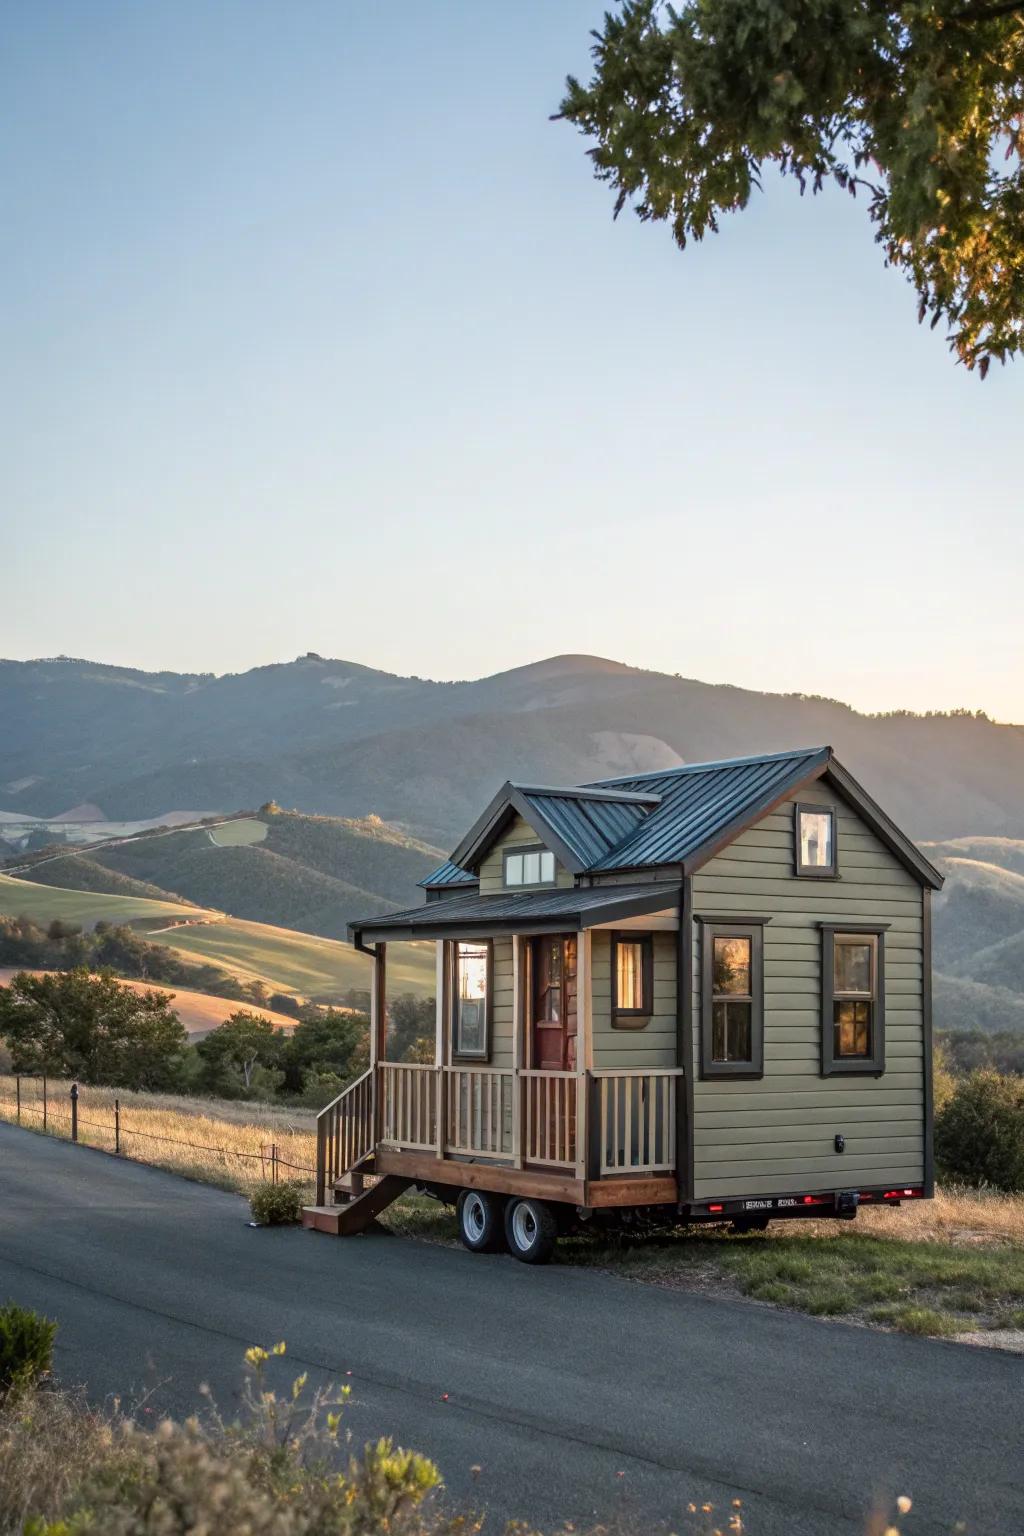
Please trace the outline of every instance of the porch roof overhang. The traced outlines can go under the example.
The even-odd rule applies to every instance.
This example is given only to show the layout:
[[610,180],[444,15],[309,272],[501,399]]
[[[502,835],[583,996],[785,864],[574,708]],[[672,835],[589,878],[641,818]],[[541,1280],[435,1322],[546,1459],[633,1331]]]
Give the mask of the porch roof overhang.
[[349,933],[356,943],[439,939],[449,937],[479,938],[514,932],[531,933],[576,931],[679,908],[680,890],[674,882],[664,880],[640,885],[615,885],[484,896],[473,893],[455,895],[426,905],[349,924]]

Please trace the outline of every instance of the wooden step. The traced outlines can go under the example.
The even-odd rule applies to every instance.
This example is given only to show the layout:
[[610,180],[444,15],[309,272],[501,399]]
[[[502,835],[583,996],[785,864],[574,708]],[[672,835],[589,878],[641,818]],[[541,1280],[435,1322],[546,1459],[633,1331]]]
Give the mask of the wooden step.
[[362,1231],[384,1210],[409,1188],[413,1180],[397,1175],[389,1175],[379,1179],[375,1185],[346,1203],[330,1206],[310,1206],[303,1209],[303,1225],[313,1230],[328,1232],[334,1235],[351,1235]]

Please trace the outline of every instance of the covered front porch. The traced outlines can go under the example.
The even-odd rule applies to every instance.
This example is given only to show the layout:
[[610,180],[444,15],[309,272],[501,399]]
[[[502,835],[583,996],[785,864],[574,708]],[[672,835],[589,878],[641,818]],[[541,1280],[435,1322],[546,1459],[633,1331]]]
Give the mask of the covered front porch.
[[[534,1194],[583,1206],[677,1201],[677,1099],[682,1075],[675,1046],[678,891],[666,885],[600,887],[507,897],[455,897],[355,933],[356,942],[373,960],[370,1069],[320,1115],[323,1178],[318,1201],[354,1167],[406,1177],[416,1182]],[[433,1060],[388,1060],[385,998],[388,940],[423,937],[437,943],[437,1007]],[[621,1033],[602,1030],[615,954],[637,974],[642,963],[649,1009],[660,1009],[659,1031],[644,1036],[642,1020],[623,1021]],[[479,968],[479,980],[461,968],[463,955]],[[651,935],[658,935],[656,970]],[[478,1049],[485,1060],[464,1059]]]

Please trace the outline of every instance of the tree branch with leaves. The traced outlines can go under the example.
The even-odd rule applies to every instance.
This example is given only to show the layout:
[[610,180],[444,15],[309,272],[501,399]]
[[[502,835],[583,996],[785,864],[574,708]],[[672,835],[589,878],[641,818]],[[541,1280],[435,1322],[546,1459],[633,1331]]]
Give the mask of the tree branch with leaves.
[[887,263],[902,270],[918,293],[920,318],[947,325],[951,350],[984,378],[993,358],[1005,363],[1024,342],[1024,5],[937,0],[692,0],[677,10],[656,0],[626,0],[593,35],[594,76],[586,86],[570,77],[559,114],[590,138],[595,175],[615,190],[615,216],[630,203],[641,219],[667,221],[680,248],[718,230],[721,214],[745,208],[768,163],[817,193],[830,181],[865,200]]

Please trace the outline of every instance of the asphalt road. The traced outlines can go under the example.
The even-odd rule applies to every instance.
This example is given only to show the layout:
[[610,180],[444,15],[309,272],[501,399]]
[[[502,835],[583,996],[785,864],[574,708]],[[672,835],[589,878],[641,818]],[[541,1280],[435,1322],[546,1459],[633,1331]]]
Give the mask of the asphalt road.
[[512,1261],[377,1234],[345,1240],[293,1230],[252,1230],[240,1199],[151,1169],[0,1125],[0,1300],[15,1299],[60,1319],[57,1362],[62,1379],[129,1401],[146,1392],[150,1412],[191,1410],[203,1381],[227,1407],[238,1388],[246,1346],[286,1338],[289,1369],[352,1385],[347,1422],[359,1441],[385,1432],[437,1459],[452,1500],[488,1510],[492,1530],[513,1516],[549,1530],[564,1523],[683,1527],[686,1502],[743,1500],[748,1536],[859,1531],[876,1495],[911,1494],[916,1505],[906,1533],[949,1532],[959,1518],[975,1533],[1024,1530],[1023,1361],[1002,1353],[879,1333],[646,1286],[570,1268],[529,1269]]

